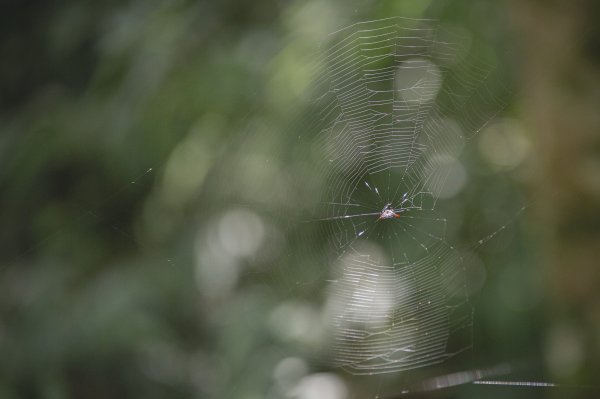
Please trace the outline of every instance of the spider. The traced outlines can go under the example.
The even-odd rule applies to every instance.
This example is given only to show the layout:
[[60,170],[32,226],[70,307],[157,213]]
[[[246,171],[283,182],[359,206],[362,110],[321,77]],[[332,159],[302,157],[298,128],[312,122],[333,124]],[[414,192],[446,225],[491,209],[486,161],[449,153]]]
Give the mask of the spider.
[[396,212],[393,208],[391,203],[387,203],[389,204],[386,204],[382,211],[381,211],[377,220],[388,219],[395,218],[399,218],[400,214]]
[[408,193],[403,193],[402,200],[399,205],[399,208],[394,209],[391,203],[387,203],[379,214],[378,220],[390,219],[395,218],[400,218],[401,212],[409,209],[403,208],[403,204],[409,200],[407,197]]

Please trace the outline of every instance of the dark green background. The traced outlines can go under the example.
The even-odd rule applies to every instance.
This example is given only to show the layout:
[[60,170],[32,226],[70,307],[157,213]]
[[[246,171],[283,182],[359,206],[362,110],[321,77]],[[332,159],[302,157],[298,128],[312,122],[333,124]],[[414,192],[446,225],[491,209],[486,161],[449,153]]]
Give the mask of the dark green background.
[[[597,198],[592,194],[600,172],[597,146],[584,153],[572,148],[563,159],[565,170],[586,157],[585,167],[578,169],[590,186],[564,186],[547,181],[544,142],[568,142],[569,135],[591,137],[598,133],[594,110],[598,108],[598,39],[589,15],[597,15],[587,2],[553,2],[431,1],[157,1],[2,1],[0,11],[0,398],[247,398],[284,397],[272,372],[282,359],[293,356],[305,359],[309,373],[334,372],[346,381],[351,398],[391,395],[424,377],[509,362],[520,371],[509,378],[563,382],[578,386],[590,383],[598,362],[600,301],[591,292],[568,304],[569,293],[554,297],[562,271],[579,262],[590,266],[576,271],[585,280],[598,282],[593,249],[598,247]],[[496,236],[472,252],[485,268],[485,285],[470,298],[475,309],[473,350],[433,369],[384,377],[358,378],[328,366],[327,353],[317,344],[277,333],[273,315],[284,313],[306,326],[323,302],[327,271],[316,253],[305,253],[307,243],[318,246],[325,238],[300,222],[316,200],[322,176],[315,176],[310,164],[319,155],[300,121],[312,110],[302,93],[310,78],[305,69],[330,33],[357,21],[397,16],[436,18],[443,26],[459,26],[468,31],[480,54],[495,53],[497,67],[514,91],[504,115],[519,120],[530,147],[527,159],[514,169],[496,168],[481,155],[477,138],[469,141],[461,159],[470,179],[464,191],[440,208],[463,249],[501,228]],[[202,254],[228,211],[253,212],[269,232],[266,255],[242,259],[229,289],[218,289],[217,264]],[[590,397],[583,388],[557,389],[468,387],[434,394],[452,397]],[[546,112],[550,128],[558,113],[534,100],[554,96],[569,105],[577,123],[553,136],[535,117]],[[591,186],[586,206],[565,206],[567,225],[550,217],[562,212],[561,192],[584,191]],[[536,79],[566,57],[575,65],[556,74],[556,91]],[[564,258],[547,257],[559,245],[577,243],[580,251]],[[536,59],[536,32],[546,29],[549,39]],[[551,233],[555,225],[574,232],[567,241]],[[559,15],[569,23],[555,25],[549,15]],[[563,258],[552,273],[546,266]]]

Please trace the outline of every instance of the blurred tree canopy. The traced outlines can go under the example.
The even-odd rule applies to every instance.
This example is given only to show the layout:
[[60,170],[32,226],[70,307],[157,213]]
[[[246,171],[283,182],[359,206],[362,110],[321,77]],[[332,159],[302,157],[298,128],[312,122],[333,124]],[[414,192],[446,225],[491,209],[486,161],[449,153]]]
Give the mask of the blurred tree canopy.
[[[593,383],[600,357],[598,282],[600,195],[598,29],[594,24],[598,9],[591,1],[392,1],[119,1],[3,1],[0,16],[0,319],[0,398],[212,398],[313,397],[297,383],[321,375],[339,389],[333,398],[391,395],[419,378],[510,361],[527,363],[524,378],[565,382],[576,386]],[[472,352],[426,371],[374,378],[359,378],[330,367],[316,327],[327,288],[328,273],[303,250],[326,239],[320,234],[298,240],[298,222],[315,199],[314,192],[322,183],[310,167],[319,153],[298,121],[315,111],[304,93],[312,78],[306,71],[330,33],[357,22],[394,16],[437,19],[441,25],[463,28],[480,54],[493,54],[502,75],[516,88],[506,110],[506,131],[515,131],[530,149],[520,164],[508,165],[499,153],[515,151],[486,134],[469,144],[462,158],[470,179],[465,189],[444,207],[458,243],[470,243],[502,228],[490,241],[466,256],[483,271],[482,288],[471,296],[475,311]],[[471,388],[449,392],[450,397],[589,397],[586,390],[523,391]]]

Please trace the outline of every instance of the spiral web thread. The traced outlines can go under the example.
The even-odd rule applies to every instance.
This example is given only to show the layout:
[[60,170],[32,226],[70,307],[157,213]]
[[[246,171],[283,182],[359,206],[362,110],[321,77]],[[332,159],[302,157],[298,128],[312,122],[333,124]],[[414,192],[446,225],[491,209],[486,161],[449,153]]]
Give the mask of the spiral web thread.
[[[435,21],[394,18],[356,24],[334,34],[331,46],[324,50],[316,85],[315,120],[318,133],[317,144],[325,154],[325,171],[327,182],[316,218],[321,223],[332,243],[335,259],[326,308],[332,340],[330,347],[333,364],[356,374],[373,374],[406,370],[438,363],[471,347],[472,310],[469,304],[460,253],[447,242],[445,218],[436,212],[437,201],[455,181],[456,159],[465,143],[505,107],[502,97],[506,92],[493,77],[493,68],[484,61],[474,59],[460,39],[449,40],[450,34],[433,27]],[[386,206],[400,217],[379,219]]]

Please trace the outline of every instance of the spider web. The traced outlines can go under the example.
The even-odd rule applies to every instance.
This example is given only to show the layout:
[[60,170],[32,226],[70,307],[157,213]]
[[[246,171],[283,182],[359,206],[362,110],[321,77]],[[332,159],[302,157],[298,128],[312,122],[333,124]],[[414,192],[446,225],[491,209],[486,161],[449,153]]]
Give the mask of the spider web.
[[[474,59],[458,37],[450,40],[451,35],[434,26],[435,21],[392,18],[355,24],[332,35],[332,45],[325,49],[319,63],[319,77],[316,83],[314,126],[318,133],[315,143],[323,153],[326,182],[314,219],[321,225],[330,241],[334,260],[325,310],[329,324],[331,358],[334,364],[354,374],[372,374],[402,371],[438,363],[471,347],[472,310],[469,303],[461,254],[447,241],[447,219],[437,211],[438,200],[455,194],[465,177],[457,158],[466,142],[505,106],[502,88],[493,77],[493,67],[484,60]],[[384,209],[390,209],[400,217],[380,218]]]

